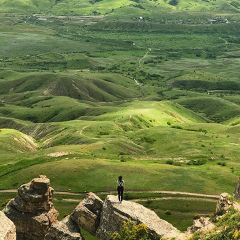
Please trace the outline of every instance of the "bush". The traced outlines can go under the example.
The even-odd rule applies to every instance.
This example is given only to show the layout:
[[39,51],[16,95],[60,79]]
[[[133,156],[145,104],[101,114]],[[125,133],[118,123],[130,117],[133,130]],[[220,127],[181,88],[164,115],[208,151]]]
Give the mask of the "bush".
[[175,125],[170,127],[178,129],[183,129],[181,126]]
[[226,166],[226,162],[218,162],[217,164],[222,166]]
[[206,164],[207,161],[204,159],[199,159],[197,160],[192,160],[187,163],[187,165],[196,165],[197,166]]
[[6,201],[1,204],[1,207],[5,207],[11,199],[7,199]]
[[173,160],[168,160],[167,159],[166,164],[173,165]]
[[171,215],[172,214],[170,210],[166,210],[165,214],[167,215]]
[[153,144],[156,140],[150,137],[146,137],[148,136],[141,138],[141,140],[151,144]]
[[193,217],[194,220],[199,219],[200,219],[200,215],[199,214],[195,214]]
[[173,6],[179,5],[177,4],[179,3],[178,0],[172,0],[168,3]]
[[126,221],[124,221],[123,225],[120,230],[120,233],[115,232],[111,235],[111,239],[114,240],[133,240],[131,239],[138,240],[150,240],[149,236],[148,235],[148,230],[146,225],[142,223],[137,225],[137,224],[133,222],[129,219],[126,223]]

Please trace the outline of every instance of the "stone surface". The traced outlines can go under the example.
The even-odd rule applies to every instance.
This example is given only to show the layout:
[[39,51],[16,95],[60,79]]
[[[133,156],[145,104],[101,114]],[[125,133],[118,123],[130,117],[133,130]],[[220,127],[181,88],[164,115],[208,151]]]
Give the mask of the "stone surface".
[[240,197],[240,177],[237,184],[237,185],[233,194],[233,197],[237,199],[239,199]]
[[42,176],[39,178],[35,178],[30,182],[19,187],[18,191],[18,195],[7,204],[3,211],[7,217],[11,219],[14,223],[16,227],[17,235],[17,240],[43,240],[44,237],[49,228],[57,219],[58,213],[53,206],[52,202],[52,198],[53,190],[50,186],[50,181],[46,176]]
[[216,212],[218,215],[222,215],[226,213],[227,213],[228,209],[233,206],[233,202],[230,200],[229,199],[230,195],[227,193],[222,193],[220,196],[219,200],[218,200],[216,208]]
[[208,217],[201,217],[200,219],[194,220],[193,225],[187,229],[186,236],[190,236],[196,232],[197,231],[201,230],[201,232],[206,232],[214,228],[215,226],[215,224],[211,222],[210,218]]
[[71,219],[74,221],[80,226],[92,234],[95,235],[100,222],[100,217],[102,209],[103,203],[103,201],[97,196],[93,193],[89,192],[86,196],[84,200],[80,202],[80,203],[74,210],[71,215]]
[[80,232],[80,230],[77,224],[72,220],[71,220],[70,216],[67,216],[61,221],[54,223],[48,231],[48,232],[45,237],[44,240],[84,240]]
[[0,240],[16,240],[16,230],[15,226],[12,221],[8,218],[6,216],[3,212],[0,212]]
[[156,214],[156,213],[152,211],[137,203],[129,201],[124,201],[119,205],[117,197],[112,195],[108,195],[103,205],[101,216],[100,224],[97,230],[97,237],[102,240],[107,240],[111,238],[107,232],[112,233],[116,231],[119,232],[123,224],[123,221],[127,221],[129,218],[138,224],[143,223],[147,226],[150,233],[150,236],[153,240],[156,235],[161,235],[162,238],[168,238],[170,239],[181,235],[179,230],[178,230],[169,223],[164,220],[160,219]]

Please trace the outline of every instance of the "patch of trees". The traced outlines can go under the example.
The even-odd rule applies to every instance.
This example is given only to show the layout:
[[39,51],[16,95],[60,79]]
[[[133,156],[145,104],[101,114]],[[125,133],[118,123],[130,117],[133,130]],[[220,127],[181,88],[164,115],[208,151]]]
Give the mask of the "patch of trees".
[[201,80],[177,80],[172,83],[173,87],[177,87],[181,89],[190,90],[205,90],[203,91],[210,90],[228,90],[233,91],[240,90],[240,83],[232,81],[221,81],[213,82]]
[[240,3],[236,1],[232,1],[230,4],[234,7],[238,9],[240,8]]
[[178,5],[179,1],[177,0],[170,0],[169,4],[173,6],[174,6]]
[[89,2],[92,4],[94,4],[98,2],[101,2],[103,0],[90,0]]

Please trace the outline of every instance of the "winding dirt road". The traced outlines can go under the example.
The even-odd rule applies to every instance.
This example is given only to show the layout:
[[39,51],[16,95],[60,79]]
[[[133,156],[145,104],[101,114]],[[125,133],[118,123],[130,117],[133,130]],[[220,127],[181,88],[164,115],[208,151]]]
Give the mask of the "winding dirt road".
[[[125,195],[127,193],[159,193],[175,195],[192,196],[201,197],[206,198],[219,199],[219,195],[215,195],[196,193],[185,192],[171,191],[125,191]],[[86,193],[84,192],[76,193],[72,192],[58,191],[54,191],[54,194],[71,195],[81,195]],[[4,190],[0,190],[0,193],[5,193],[10,192],[8,193],[14,192],[12,193],[17,192],[17,189],[2,189]],[[116,191],[101,191],[99,192],[95,192],[95,194],[116,194]]]

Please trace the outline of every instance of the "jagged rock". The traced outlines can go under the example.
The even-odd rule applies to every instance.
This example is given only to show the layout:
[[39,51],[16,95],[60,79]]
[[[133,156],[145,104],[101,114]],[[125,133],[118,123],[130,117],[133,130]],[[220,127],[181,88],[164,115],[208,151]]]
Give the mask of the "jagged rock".
[[0,240],[16,240],[16,230],[15,226],[12,221],[8,218],[6,216],[3,212],[0,212]]
[[17,240],[42,240],[49,228],[57,219],[58,213],[53,206],[52,202],[52,198],[53,190],[50,186],[50,181],[46,176],[42,176],[39,178],[35,178],[30,182],[19,187],[18,191],[18,195],[7,204],[3,211],[7,217],[11,219],[14,223],[16,227],[17,235]]
[[233,197],[237,199],[239,199],[240,197],[240,177],[237,184],[237,185],[233,194]]
[[153,239],[158,235],[164,238],[172,238],[176,237],[182,233],[178,230],[169,223],[164,220],[160,219],[156,214],[156,213],[152,211],[137,203],[129,201],[124,201],[119,205],[117,197],[112,195],[108,195],[103,205],[101,216],[100,224],[97,230],[97,237],[102,240],[106,240],[110,239],[108,232],[111,234],[116,231],[119,232],[123,224],[123,221],[127,221],[129,218],[138,224],[143,223],[147,226],[150,233],[150,237]]
[[190,236],[196,232],[197,231],[201,230],[201,232],[206,232],[210,230],[215,227],[215,224],[211,222],[210,218],[208,217],[201,217],[200,219],[194,220],[193,225],[187,229],[186,233],[185,234],[186,236]]
[[102,210],[103,202],[100,198],[93,193],[89,192],[86,196],[84,200],[80,202],[80,203],[74,210],[71,215],[71,219],[77,223],[78,225],[82,227],[93,235],[95,235],[100,222],[100,215]]
[[67,216],[61,221],[54,223],[48,231],[48,232],[45,237],[44,240],[84,240],[80,232],[80,230],[77,224],[72,220],[71,220],[70,216]]
[[227,193],[222,193],[220,196],[219,200],[218,200],[216,208],[216,212],[218,215],[222,215],[226,213],[227,213],[228,209],[233,206],[233,202],[229,199],[230,195]]
[[240,203],[239,203],[235,201],[233,203],[233,208],[239,212],[240,212]]

